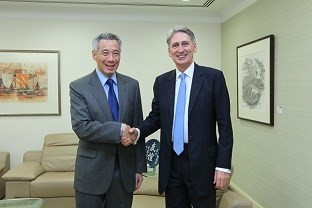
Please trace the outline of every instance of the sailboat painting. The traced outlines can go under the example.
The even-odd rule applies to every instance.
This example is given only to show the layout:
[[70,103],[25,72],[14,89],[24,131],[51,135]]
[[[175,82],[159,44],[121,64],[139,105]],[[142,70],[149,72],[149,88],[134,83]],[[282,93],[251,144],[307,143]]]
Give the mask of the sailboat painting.
[[0,62],[0,102],[23,102],[30,103],[47,102],[48,83],[47,70],[47,63],[16,63]]
[[32,51],[0,50],[0,115],[60,115],[59,80],[59,51]]

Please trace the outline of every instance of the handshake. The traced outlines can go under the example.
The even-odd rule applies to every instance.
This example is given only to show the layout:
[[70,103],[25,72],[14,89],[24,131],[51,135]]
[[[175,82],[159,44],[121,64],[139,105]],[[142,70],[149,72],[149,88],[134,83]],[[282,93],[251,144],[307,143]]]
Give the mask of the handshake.
[[132,144],[136,144],[135,143],[138,138],[138,132],[136,128],[132,128],[128,125],[123,123],[122,126],[122,132],[121,136],[120,143],[125,146],[128,146]]

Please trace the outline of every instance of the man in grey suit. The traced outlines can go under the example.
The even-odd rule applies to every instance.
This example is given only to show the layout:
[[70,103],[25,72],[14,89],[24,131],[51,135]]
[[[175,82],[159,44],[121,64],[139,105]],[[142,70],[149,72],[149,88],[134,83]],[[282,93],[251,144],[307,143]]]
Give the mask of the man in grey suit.
[[72,128],[79,138],[75,170],[74,186],[76,197],[76,208],[131,208],[133,196],[133,191],[139,188],[143,180],[142,173],[146,171],[145,141],[143,137],[134,143],[133,140],[134,135],[129,133],[130,126],[136,126],[140,124],[143,118],[141,99],[138,81],[122,74],[116,72],[120,61],[120,55],[122,43],[117,35],[110,33],[102,33],[94,38],[93,43],[92,57],[97,63],[96,69],[91,73],[70,83],[70,106]]
[[[200,66],[193,61],[193,55],[197,50],[197,46],[193,32],[185,27],[176,27],[169,31],[167,38],[168,50],[169,54],[176,66],[176,69],[165,73],[157,77],[154,84],[154,97],[152,103],[152,110],[144,121],[138,127],[141,136],[145,137],[159,129],[161,130],[159,160],[159,183],[158,188],[160,195],[165,191],[166,205],[167,208],[216,208],[216,189],[225,187],[228,183],[230,178],[231,161],[233,142],[233,137],[230,113],[230,104],[228,92],[223,74],[221,71],[210,67]],[[217,140],[216,125],[218,125],[219,138]],[[135,130],[131,128],[131,133]]]

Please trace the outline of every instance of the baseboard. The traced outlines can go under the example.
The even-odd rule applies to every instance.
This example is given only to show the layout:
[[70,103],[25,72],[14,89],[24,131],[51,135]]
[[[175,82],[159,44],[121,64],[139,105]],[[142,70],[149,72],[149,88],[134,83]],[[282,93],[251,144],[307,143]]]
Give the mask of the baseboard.
[[252,202],[253,206],[253,208],[264,208],[254,200],[247,194],[244,192],[233,183],[231,181],[230,184],[231,188],[243,195],[245,197]]

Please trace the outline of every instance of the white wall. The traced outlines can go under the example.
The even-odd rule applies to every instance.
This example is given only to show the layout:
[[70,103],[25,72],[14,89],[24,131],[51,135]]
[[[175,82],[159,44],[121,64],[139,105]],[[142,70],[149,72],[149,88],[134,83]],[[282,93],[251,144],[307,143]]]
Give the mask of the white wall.
[[[312,81],[312,0],[295,1],[291,0],[261,0],[222,24],[222,69],[228,79],[228,85],[230,90],[234,136],[234,144],[233,163],[235,167],[235,172],[232,182],[265,208],[307,208],[312,207],[312,180],[311,176],[312,170],[312,156],[311,152],[312,146],[312,124]],[[275,34],[275,84],[274,113],[275,123],[274,127],[244,120],[237,119],[236,84],[237,71],[236,66],[236,47],[270,34]],[[276,114],[276,106],[282,106],[283,114]]]
[[[198,45],[198,49],[195,59],[198,64],[221,68],[221,25],[217,23],[176,22],[172,21],[144,21],[144,16],[141,21],[131,21],[130,16],[128,21],[117,21],[107,20],[99,14],[93,19],[62,18],[63,13],[51,12],[50,8],[41,7],[29,15],[21,14],[23,10],[16,17],[6,16],[11,10],[2,5],[0,9],[0,30],[0,49],[45,50],[60,50],[61,58],[60,78],[61,82],[61,100],[62,116],[22,116],[6,117],[0,116],[0,150],[11,152],[11,166],[13,167],[20,163],[24,152],[28,150],[41,149],[43,143],[43,139],[46,134],[64,132],[71,132],[69,108],[69,93],[68,86],[71,81],[93,71],[95,64],[91,56],[91,42],[93,37],[99,33],[107,31],[118,34],[123,41],[122,58],[118,71],[138,79],[140,83],[145,117],[149,111],[152,98],[152,86],[156,76],[166,71],[173,69],[174,65],[168,55],[165,41],[168,30],[175,25],[185,25],[192,29],[196,36]],[[91,14],[95,8],[88,8],[84,10],[85,14]],[[149,138],[158,138],[158,132]],[[23,15],[28,17],[22,20]],[[47,18],[47,13],[51,15]]]

